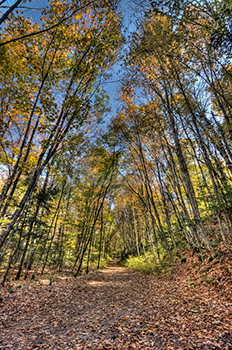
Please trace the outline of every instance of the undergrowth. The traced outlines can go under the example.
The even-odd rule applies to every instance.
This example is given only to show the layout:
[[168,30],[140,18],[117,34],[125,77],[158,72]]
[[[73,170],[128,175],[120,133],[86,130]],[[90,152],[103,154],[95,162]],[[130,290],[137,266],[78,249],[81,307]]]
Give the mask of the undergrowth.
[[125,260],[121,262],[122,264],[123,265],[134,270],[146,273],[147,274],[166,274],[170,272],[176,266],[168,259],[163,259],[160,265],[152,253],[147,253],[145,257],[145,255],[141,255],[140,257],[130,256]]

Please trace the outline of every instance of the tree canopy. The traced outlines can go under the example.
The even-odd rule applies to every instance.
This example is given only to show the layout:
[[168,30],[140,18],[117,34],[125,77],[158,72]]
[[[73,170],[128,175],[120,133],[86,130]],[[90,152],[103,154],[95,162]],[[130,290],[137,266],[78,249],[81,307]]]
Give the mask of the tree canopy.
[[[140,2],[143,12],[131,37],[122,37],[122,17],[115,1],[67,1],[51,0],[43,10],[38,24],[24,14],[15,10],[19,3],[1,18],[3,24],[0,34],[0,192],[0,259],[4,270],[3,285],[12,268],[18,280],[21,276],[34,278],[48,269],[60,270],[67,269],[75,276],[83,271],[87,273],[92,266],[98,267],[110,258],[146,257],[159,272],[168,265],[175,265],[182,249],[192,249],[201,257],[206,253],[214,256],[221,246],[231,250],[232,220],[232,148],[232,95],[231,30],[232,10],[230,1],[147,1],[145,5]],[[118,97],[118,107],[111,110],[110,102],[101,82],[109,77],[111,68],[120,61],[123,72]]]

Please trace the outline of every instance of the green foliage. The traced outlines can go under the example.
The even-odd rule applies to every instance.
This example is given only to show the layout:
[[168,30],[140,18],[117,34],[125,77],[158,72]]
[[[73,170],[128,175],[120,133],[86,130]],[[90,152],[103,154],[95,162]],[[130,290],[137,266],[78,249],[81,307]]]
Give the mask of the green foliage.
[[160,265],[155,261],[154,257],[150,256],[150,257],[141,256],[141,257],[130,256],[124,263],[125,266],[135,270],[143,272],[149,274],[154,274],[161,273],[162,269]]
[[[196,23],[206,29],[210,35],[210,43],[209,47],[223,50],[225,52],[232,52],[232,5],[230,0],[201,1],[189,0],[155,0],[157,1],[150,0],[152,9],[158,13],[166,14],[174,22],[185,27],[187,29],[189,23]],[[208,21],[209,22],[201,23],[201,18],[203,14]]]
[[[89,271],[95,271],[97,268],[98,258],[98,254],[96,250],[95,254],[92,255],[90,260],[89,263]],[[101,257],[100,264],[99,268],[102,269],[106,267],[108,263],[111,259],[112,258],[108,255],[103,256],[105,257]],[[85,256],[82,266],[82,270],[81,268],[82,273],[85,273],[87,265],[87,256]]]
[[[183,264],[187,261],[181,250],[193,247],[201,260],[208,258],[206,249],[213,251],[223,241],[228,248],[231,244],[232,208],[232,191],[230,185],[232,170],[231,142],[232,138],[231,119],[231,55],[222,51],[231,39],[231,4],[227,1],[156,0],[151,2],[152,10],[147,13],[138,29],[131,38],[121,93],[121,107],[111,123],[107,119],[110,109],[107,96],[98,82],[108,77],[107,71],[117,59],[117,55],[123,41],[120,33],[121,19],[110,2],[89,2],[52,31],[43,31],[38,35],[0,47],[0,91],[1,97],[0,126],[0,165],[4,173],[1,182],[2,196],[0,225],[5,231],[0,247],[4,254],[3,265],[35,270],[35,275],[48,266],[52,269],[72,268],[79,273],[95,269],[101,256],[101,267],[105,266],[109,258],[128,257],[125,266],[147,273],[169,273],[178,259]],[[76,1],[63,2],[52,0],[42,14],[43,21],[38,25],[21,15],[11,18],[2,30],[1,39],[6,40],[54,25],[77,5]]]
[[126,266],[132,269],[143,272],[147,274],[165,274],[171,272],[174,266],[173,265],[166,256],[163,256],[162,265],[162,266],[159,264],[152,253],[147,253],[146,256],[143,255],[139,257],[131,256],[121,263]]

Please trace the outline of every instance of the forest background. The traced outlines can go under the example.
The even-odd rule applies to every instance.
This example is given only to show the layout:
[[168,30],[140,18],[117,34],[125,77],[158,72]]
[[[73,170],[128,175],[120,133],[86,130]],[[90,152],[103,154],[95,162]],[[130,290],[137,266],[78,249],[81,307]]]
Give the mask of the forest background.
[[[232,219],[232,193],[231,189],[232,161],[232,114],[232,66],[231,62],[232,38],[232,6],[230,1],[133,1],[134,18],[129,31],[122,33],[130,23],[123,16],[117,1],[64,1],[52,0],[42,9],[40,19],[37,24],[22,7],[32,5],[19,1],[9,3],[2,0],[0,6],[5,6],[0,22],[2,26],[0,41],[0,160],[1,170],[0,187],[1,191],[0,212],[0,257],[3,286],[9,276],[35,279],[47,271],[65,272],[75,276],[94,267],[98,268],[112,257],[127,261],[128,265],[152,272],[166,271],[180,261],[184,262],[188,251],[196,254],[201,261],[223,256],[231,251]],[[114,71],[119,74],[117,105],[109,99],[110,74]]]

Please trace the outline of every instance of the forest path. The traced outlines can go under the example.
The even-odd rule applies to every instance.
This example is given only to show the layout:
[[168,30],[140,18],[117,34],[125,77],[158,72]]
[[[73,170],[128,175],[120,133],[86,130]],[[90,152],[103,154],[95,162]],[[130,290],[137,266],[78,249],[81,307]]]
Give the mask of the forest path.
[[224,299],[211,290],[194,288],[183,278],[176,276],[165,276],[161,277],[145,275],[120,266],[115,262],[111,262],[106,269],[73,279],[66,279],[55,282],[52,286],[27,286],[12,293],[6,294],[1,304],[0,349],[22,350],[39,349],[69,350],[74,349],[216,349],[232,349],[231,332],[231,304],[227,304]]

